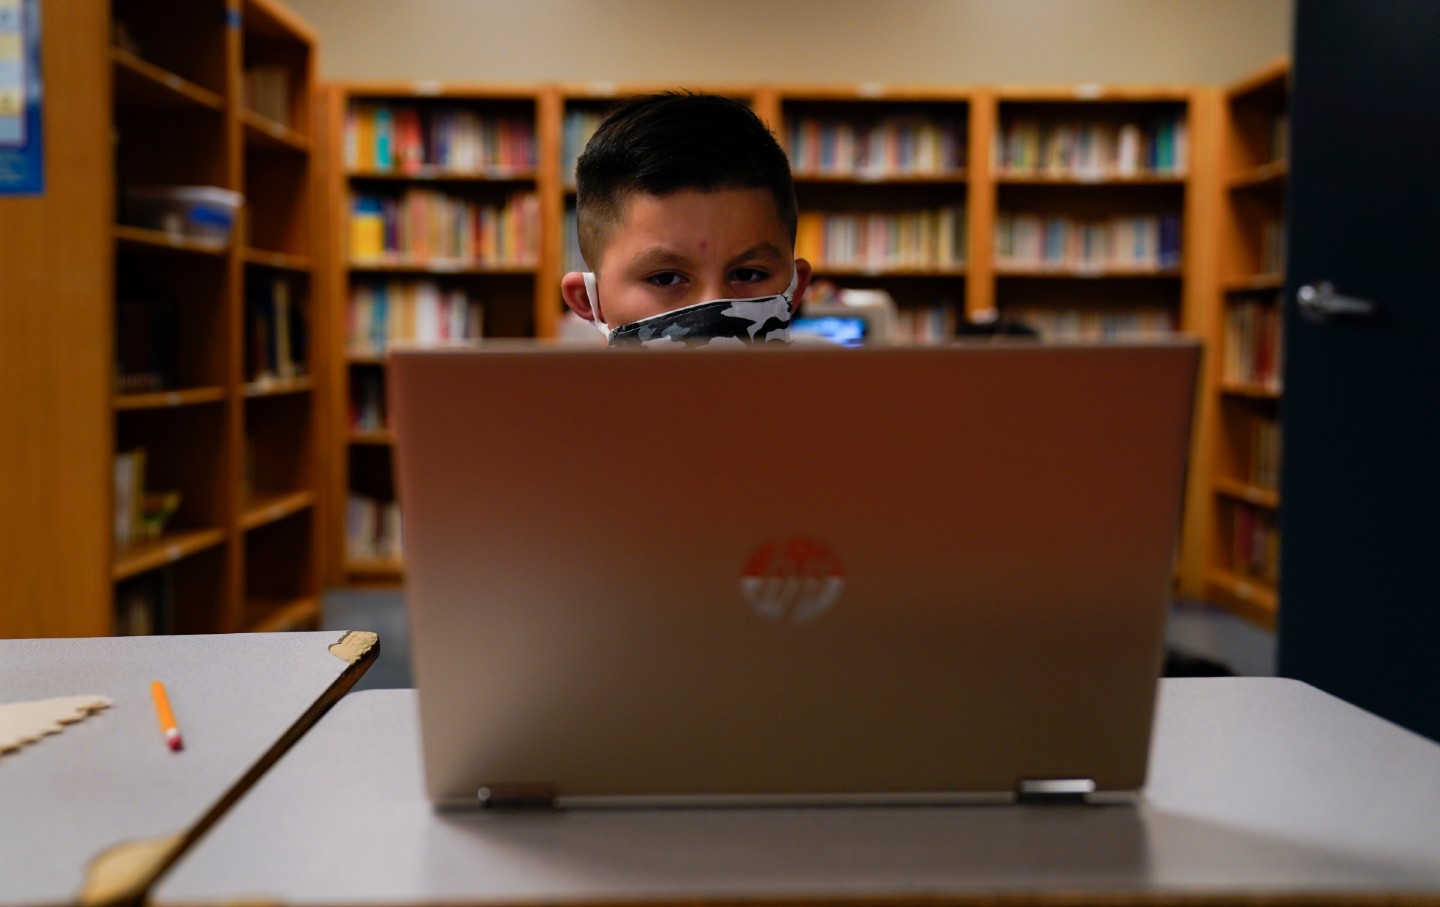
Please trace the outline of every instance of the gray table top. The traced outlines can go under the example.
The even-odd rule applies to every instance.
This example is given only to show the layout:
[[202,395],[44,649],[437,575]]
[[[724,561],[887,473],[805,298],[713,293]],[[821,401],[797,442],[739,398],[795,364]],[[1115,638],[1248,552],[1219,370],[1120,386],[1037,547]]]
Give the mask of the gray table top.
[[364,904],[706,903],[776,899],[825,902],[871,900],[962,903],[971,900],[1197,899],[1340,900],[1381,893],[1440,903],[1440,747],[1305,685],[1281,679],[1166,680],[1162,685],[1149,784],[1138,806],[976,806],[972,807],[638,810],[513,813],[435,813],[423,796],[414,691],[372,691],[348,696],[158,883],[151,902],[162,907],[250,900],[303,905]]
[[[98,903],[130,898],[153,882],[159,871],[353,684],[373,660],[376,649],[357,653],[355,643],[369,634],[350,635],[345,647],[330,651],[347,633],[335,631],[314,633],[21,640],[0,640],[0,704],[85,694],[105,696],[114,704],[65,730],[0,757],[0,905]],[[149,684],[163,680],[184,738],[185,750],[172,753],[162,741]]]

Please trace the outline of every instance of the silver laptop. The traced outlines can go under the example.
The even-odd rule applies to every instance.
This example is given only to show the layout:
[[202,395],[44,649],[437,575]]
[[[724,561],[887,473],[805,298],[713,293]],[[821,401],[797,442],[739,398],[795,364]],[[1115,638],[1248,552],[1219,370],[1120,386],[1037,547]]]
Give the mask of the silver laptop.
[[399,350],[392,357],[399,488],[406,528],[407,593],[428,794],[437,805],[726,803],[940,802],[1049,797],[1124,798],[1143,786],[1179,525],[1199,347],[1176,344],[837,349],[823,347],[667,352],[492,346],[479,350]]

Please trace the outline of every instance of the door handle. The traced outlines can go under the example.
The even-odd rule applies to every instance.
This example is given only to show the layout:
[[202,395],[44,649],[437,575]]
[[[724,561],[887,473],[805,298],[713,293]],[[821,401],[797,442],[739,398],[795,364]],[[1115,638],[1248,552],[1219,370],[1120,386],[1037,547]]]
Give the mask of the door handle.
[[1378,305],[1374,302],[1338,293],[1329,281],[1321,281],[1303,285],[1297,290],[1297,301],[1302,315],[1312,322],[1325,323],[1339,317],[1354,318],[1368,318],[1377,315]]

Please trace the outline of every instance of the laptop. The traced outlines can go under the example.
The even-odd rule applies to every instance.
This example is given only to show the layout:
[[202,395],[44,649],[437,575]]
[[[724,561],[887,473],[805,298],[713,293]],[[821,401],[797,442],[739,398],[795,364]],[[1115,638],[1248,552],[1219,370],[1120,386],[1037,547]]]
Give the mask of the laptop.
[[1008,802],[1032,798],[1131,799],[1144,782],[1174,569],[1199,348],[1183,341],[1137,345],[1002,345],[848,349],[813,346],[665,352],[490,344],[478,349],[399,349],[391,355],[398,489],[405,517],[408,602],[427,794],[437,806]]

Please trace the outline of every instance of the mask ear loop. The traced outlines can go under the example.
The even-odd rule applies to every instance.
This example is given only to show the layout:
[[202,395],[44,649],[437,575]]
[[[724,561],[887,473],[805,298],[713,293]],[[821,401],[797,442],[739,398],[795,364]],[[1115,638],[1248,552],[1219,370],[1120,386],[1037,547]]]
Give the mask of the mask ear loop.
[[786,289],[781,295],[786,301],[787,307],[791,308],[793,313],[794,294],[798,286],[798,269],[792,261],[792,277]]
[[582,275],[587,294],[587,298],[592,312],[593,322],[601,334],[608,339],[610,335],[610,330],[608,326],[601,318],[598,301],[597,276],[592,272],[584,272]]

